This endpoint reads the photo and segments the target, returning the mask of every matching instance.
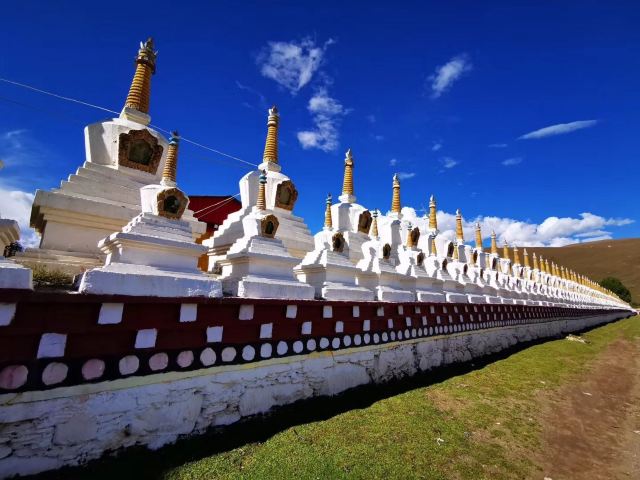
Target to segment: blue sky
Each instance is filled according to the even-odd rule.
[[[307,2],[211,2],[151,3],[111,2],[108,7],[72,2],[16,2],[3,12],[3,28],[0,32],[0,76],[119,111],[129,88],[138,42],[151,35],[157,40],[158,68],[152,84],[151,121],[165,129],[178,129],[186,137],[253,163],[260,163],[264,141],[267,106],[276,103],[281,111],[280,162],[300,191],[296,212],[306,219],[313,232],[321,228],[325,195],[340,193],[344,151],[351,147],[356,161],[356,193],[359,203],[386,211],[390,207],[392,174],[401,173],[403,204],[422,214],[431,193],[436,195],[445,230],[458,207],[469,222],[484,216],[483,227],[495,228],[502,239],[522,245],[557,245],[590,239],[640,236],[637,192],[639,164],[640,6],[634,2],[404,2],[324,2],[313,5]],[[30,192],[55,187],[84,161],[83,126],[111,116],[107,113],[56,99],[0,82],[0,157],[6,165],[0,172],[0,188],[10,200],[0,208],[2,215],[27,222]],[[178,181],[191,194],[234,194],[247,166],[191,145],[182,144]]]

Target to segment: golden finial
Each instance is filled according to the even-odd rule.
[[[393,191],[391,211],[393,213],[401,214],[400,188],[400,184],[398,174],[394,174],[393,181]]]
[[[432,231],[437,231],[437,222],[436,207],[436,203],[435,196],[431,195],[429,203],[429,229]]]
[[[514,256],[514,264],[516,265],[520,265],[519,251],[516,244],[513,248]]]
[[[453,259],[458,261],[459,257],[458,245],[454,245],[453,255]]]
[[[464,243],[464,237],[462,225],[462,218],[461,214],[460,209],[456,209],[456,240],[458,244],[460,244]]]
[[[505,240],[503,247],[503,257],[504,259],[508,260],[510,259],[509,252],[508,244]]]
[[[524,265],[525,267],[530,268],[530,265],[528,253],[526,248],[525,247],[523,251],[524,261]]]
[[[327,230],[332,228],[332,216],[331,211],[332,197],[330,193],[329,193],[326,199],[326,204],[325,217],[324,226]]]
[[[415,236],[414,236],[412,224],[409,221],[407,228],[407,233],[406,246],[409,248],[417,247],[414,241],[415,240]]]
[[[431,255],[436,256],[437,256],[437,249],[436,245],[435,236],[432,236],[431,239]]]
[[[533,269],[535,270],[539,270],[540,272],[540,269],[537,256],[535,252],[533,254]]]
[[[346,156],[344,164],[344,173],[342,193],[343,195],[352,196],[354,195],[353,178],[353,173],[354,163],[352,155],[351,149],[347,149]]]
[[[492,231],[491,234],[491,254],[496,255],[498,255],[497,238],[495,231]]]
[[[483,250],[482,239],[481,227],[479,222],[477,222],[475,228],[475,235],[476,249],[480,252],[484,251]]]
[[[266,210],[266,201],[265,188],[267,181],[267,177],[266,170],[263,170],[259,178],[259,185],[258,196],[256,204],[256,208],[260,211]]]
[[[178,157],[178,151],[180,138],[177,131],[173,131],[170,138],[169,146],[168,146],[166,159],[162,175],[162,185],[176,186],[177,165]]]
[[[370,236],[374,238],[378,238],[379,234],[378,229],[378,224],[377,220],[378,216],[378,212],[376,208],[375,210],[374,208],[372,216],[372,224],[370,230]]]
[[[149,113],[151,79],[156,70],[156,59],[157,53],[154,49],[153,39],[149,38],[145,43],[140,42],[140,48],[135,61],[136,67],[133,80],[124,107],[136,110],[145,114]]]
[[[550,263],[549,263],[548,259],[546,259],[544,260],[545,264],[545,272],[549,274],[553,274],[553,273],[550,267]]]
[[[264,151],[263,158],[263,162],[267,162],[278,163],[278,134],[279,116],[277,107],[274,105],[269,111],[268,120],[267,124],[268,128]]]

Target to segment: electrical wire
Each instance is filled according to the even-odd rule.
[[[206,210],[206,214],[210,213],[220,208],[225,204],[231,201],[236,197],[240,195],[240,193],[236,193],[236,194],[229,197],[223,200],[212,205],[210,205],[192,213],[195,215],[198,214],[204,214],[205,210]]]

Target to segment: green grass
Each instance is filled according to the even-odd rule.
[[[538,421],[541,411],[540,398],[584,372],[594,358],[616,339],[640,337],[640,319],[635,317],[596,329],[585,334],[588,344],[559,340],[536,345],[477,369],[431,384],[434,374],[421,376],[402,392],[394,394],[379,388],[364,389],[342,398],[348,403],[356,396],[372,395],[372,399],[360,398],[354,403],[363,407],[329,415],[324,419],[277,429],[275,434],[260,441],[242,444],[235,439],[239,428],[261,429],[260,423],[239,425],[229,448],[224,448],[225,436],[209,437],[186,441],[154,453],[142,452],[93,464],[89,469],[66,473],[60,478],[72,478],[69,473],[94,478],[141,478],[145,476],[173,480],[224,478],[294,478],[298,479],[353,478],[501,479],[538,477],[540,473],[530,459],[530,453],[539,450],[541,426]],[[338,405],[342,399],[315,400],[302,408],[323,410],[325,404]],[[220,454],[207,454],[207,443]],[[278,414],[286,418],[286,408]]]

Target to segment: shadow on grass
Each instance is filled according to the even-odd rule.
[[[298,401],[292,404],[274,408],[268,414],[255,416],[241,420],[229,426],[211,428],[207,433],[184,439],[155,451],[150,451],[144,447],[132,447],[90,462],[82,467],[66,467],[56,471],[23,478],[35,480],[112,479],[153,479],[161,477],[163,473],[184,464],[250,444],[264,442],[279,432],[298,425],[325,420],[350,410],[366,408],[378,401],[412,390],[436,384],[456,376],[463,375],[510,356],[529,347],[564,337],[557,336],[520,343],[510,348],[463,363],[449,365],[401,379],[382,384],[359,386],[332,397],[327,396]],[[574,333],[582,333],[602,325]]]

